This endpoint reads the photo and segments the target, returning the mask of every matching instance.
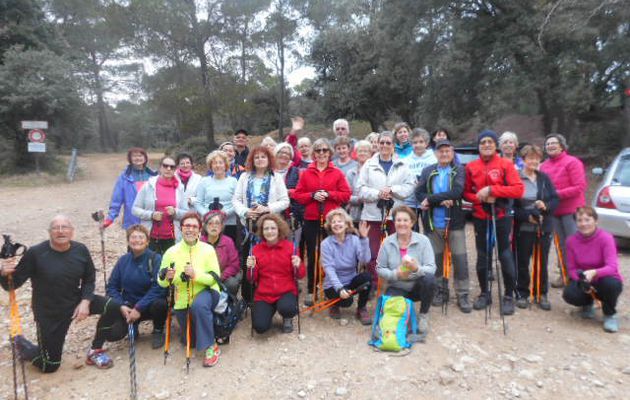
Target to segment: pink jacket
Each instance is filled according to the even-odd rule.
[[[611,234],[599,228],[589,237],[584,236],[578,232],[567,239],[566,244],[566,248],[567,272],[572,280],[578,280],[578,270],[585,271],[591,269],[596,269],[597,273],[592,282],[596,282],[605,277],[612,277],[620,281],[623,281],[619,268],[617,251],[615,241]]]
[[[559,216],[574,214],[579,207],[585,206],[585,193],[587,189],[587,183],[586,176],[583,164],[579,159],[564,151],[555,158],[550,158],[544,161],[540,166],[540,170],[548,175],[555,187],[559,197],[560,201],[554,215]]]

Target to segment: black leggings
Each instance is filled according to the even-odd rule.
[[[601,301],[603,314],[609,316],[616,313],[616,306],[618,298],[623,290],[623,286],[622,282],[612,277],[605,277],[592,284],[593,288],[597,291],[596,297]],[[586,293],[579,288],[576,281],[571,281],[567,287],[566,286],[563,292],[563,299],[569,304],[576,306],[585,306],[593,304],[593,299],[591,295]]]
[[[171,247],[175,244],[175,239],[161,239],[151,238],[149,244],[149,249],[150,249],[162,255]]]
[[[366,288],[358,293],[358,308],[364,308],[367,303],[372,279],[371,274],[366,271],[355,276],[348,285],[343,287],[348,290],[353,290],[365,283],[369,283]],[[339,293],[333,286],[324,290],[325,296],[329,299],[335,299],[339,297]],[[344,308],[350,307],[353,303],[353,296],[338,302],[337,305]]]
[[[315,264],[317,241],[320,231],[320,221],[305,220],[304,223],[302,233],[305,241],[308,264],[307,265],[307,287],[309,295],[313,293],[313,285],[315,273]],[[323,229],[321,229],[320,243],[327,235]]]
[[[528,298],[530,293],[530,268],[533,268],[533,262],[530,267],[531,258],[536,240],[537,232],[521,231],[518,233],[517,248],[518,267],[517,282],[517,294],[519,298]],[[546,295],[548,291],[548,257],[551,241],[551,233],[542,233],[541,240],[542,249],[541,278],[541,294]]]
[[[395,287],[388,287],[385,294],[391,296],[402,296],[411,300],[414,302],[420,302],[420,313],[425,314],[429,311],[436,286],[436,280],[434,274],[426,274],[415,281],[414,285],[410,291]]]
[[[514,261],[510,245],[511,225],[511,218],[501,218],[496,220],[496,236],[498,244],[498,251],[503,279],[505,296],[513,296],[515,288],[515,272]],[[477,262],[476,267],[479,284],[482,293],[488,293],[489,289],[488,284],[488,268],[494,268],[494,262],[491,266],[488,262],[493,259],[491,250],[490,258],[488,255],[487,230],[492,224],[492,220],[482,220],[475,218],[474,221],[475,239],[477,254]]]
[[[298,308],[297,297],[292,293],[284,293],[276,303],[269,303],[262,301],[255,301],[251,315],[253,328],[257,333],[261,334],[270,329],[273,317],[276,311],[284,318],[292,318],[298,313]]]
[[[123,339],[128,333],[128,325],[120,310],[121,305],[112,298],[108,298],[101,312],[101,316],[97,324],[95,337],[92,343],[92,349],[101,349],[105,341],[114,342]],[[141,313],[141,318],[135,323],[136,327],[140,321],[151,319],[153,323],[154,330],[162,331],[165,323],[167,311],[167,304],[166,299],[157,299],[153,301],[148,309]]]

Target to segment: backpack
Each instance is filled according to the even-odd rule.
[[[377,302],[370,340],[368,344],[379,350],[384,351],[400,352],[401,350],[410,349],[416,340],[412,340],[412,336],[417,337],[419,333],[416,316],[412,301],[402,296],[395,296],[381,295]]]
[[[246,303],[243,299],[239,298],[228,291],[224,284],[214,271],[209,271],[221,289],[221,298],[219,302],[220,303],[215,309],[222,308],[221,312],[215,311],[213,316],[214,332],[216,339],[223,341],[227,340],[238,323],[242,318],[247,307]],[[226,304],[221,304],[222,300]]]

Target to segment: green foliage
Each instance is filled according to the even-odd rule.
[[[166,149],[165,154],[175,157],[182,152],[190,153],[193,157],[195,165],[197,170],[204,170],[206,156],[215,148],[208,145],[208,144],[204,137],[199,136],[197,137],[193,137],[181,142],[174,144]]]

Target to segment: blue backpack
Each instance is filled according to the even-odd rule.
[[[417,320],[412,301],[402,296],[393,296],[383,295],[379,297],[376,307],[375,315],[372,327],[371,338],[368,344],[379,350],[384,351],[400,352],[401,350],[410,349],[416,340],[411,340],[410,336],[415,337],[419,335]]]

